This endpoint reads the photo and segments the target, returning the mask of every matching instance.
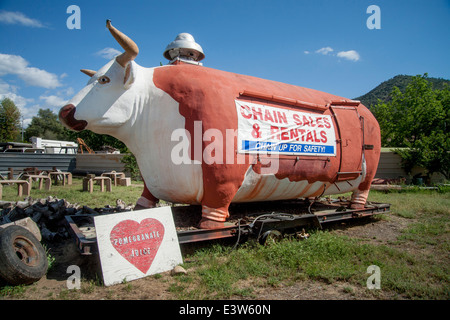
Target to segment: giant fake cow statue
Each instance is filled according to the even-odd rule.
[[[220,228],[229,216],[228,209],[231,202],[252,202],[315,197],[352,191],[351,208],[364,208],[372,180],[376,172],[380,151],[380,132],[378,123],[369,110],[357,101],[310,89],[185,63],[180,63],[152,68],[144,68],[133,62],[138,53],[137,45],[108,22],[107,27],[125,51],[97,71],[81,70],[91,77],[87,85],[60,110],[59,117],[61,122],[70,129],[79,131],[85,129],[113,136],[124,142],[136,157],[145,185],[143,193],[137,204],[142,207],[154,207],[159,199],[176,203],[201,204],[203,213],[199,228]]]

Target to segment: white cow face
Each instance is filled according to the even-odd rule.
[[[134,96],[132,90],[132,86],[135,80],[138,68],[134,60],[138,54],[139,50],[136,44],[128,37],[111,25],[111,21],[107,20],[106,24],[108,29],[116,40],[124,49],[124,53],[118,56],[103,67],[97,72],[89,70],[80,70],[92,77],[87,85],[65,106],[60,110],[59,115],[60,121],[67,127],[73,130],[80,131],[84,129],[89,129],[95,132],[108,134],[115,131],[129,119],[132,113]]]
[[[85,129],[100,133],[107,133],[125,123],[131,116],[133,101],[133,94],[128,93],[135,79],[137,67],[134,61],[130,61],[124,68],[119,64],[116,59],[113,59],[93,75],[85,87],[69,101],[67,105],[62,108],[59,113],[60,121],[69,128],[78,131]]]

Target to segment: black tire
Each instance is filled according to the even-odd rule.
[[[26,229],[17,225],[13,225],[0,230],[0,276],[11,285],[30,284],[40,279],[46,274],[48,267],[48,263],[45,250],[40,243],[32,233]]]
[[[276,230],[268,230],[259,238],[259,242],[261,245],[270,246],[270,245],[280,241],[283,237],[282,233],[280,231]]]

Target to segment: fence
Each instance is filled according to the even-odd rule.
[[[0,174],[7,175],[9,168],[13,168],[15,172],[28,168],[32,168],[36,167],[40,170],[50,170],[54,167],[62,171],[67,171],[76,174],[84,175],[87,173],[102,173],[106,171],[124,171],[124,164],[120,162],[124,154],[40,154],[14,153],[0,153]]]
[[[76,167],[76,154],[50,154],[18,153],[0,153],[0,172],[7,172],[9,167],[15,170],[21,170],[32,167],[36,167],[40,170],[50,170],[54,167],[62,171],[67,171],[72,172]]]
[[[98,173],[108,171],[112,171],[123,172],[125,168],[121,160],[125,154],[76,154],[76,168],[75,173],[79,172],[80,173],[86,172],[93,173]]]
[[[389,149],[385,149],[383,148],[381,152],[378,167],[375,178],[390,179],[395,179],[401,177],[406,177],[406,173],[401,167],[401,157]]]
[[[121,160],[125,154],[78,154],[74,155],[66,154],[41,154],[11,153],[0,153],[0,172],[7,172],[9,167],[18,170],[31,167],[36,167],[41,170],[49,170],[55,167],[62,171],[68,171],[75,174],[100,173],[107,171],[124,171],[124,165]],[[376,178],[391,179],[395,179],[401,177],[407,177],[407,175],[401,167],[401,159],[399,155],[394,153],[391,149],[383,148],[381,154],[376,176]],[[424,171],[417,167],[413,172],[413,174]],[[438,176],[431,180],[439,179]]]
[[[390,148],[382,148],[378,167],[375,178],[387,179],[391,179],[406,178],[407,183],[412,183],[412,176],[420,173],[424,175],[425,169],[418,167],[414,167],[410,175],[405,172],[401,166],[401,157],[397,154]],[[437,183],[441,182],[445,180],[444,176],[438,173],[431,174],[430,181],[432,183]]]

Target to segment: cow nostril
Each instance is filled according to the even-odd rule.
[[[59,117],[60,121],[65,122],[65,119],[67,119],[72,110],[74,114],[75,106],[72,104],[68,104],[61,108],[60,112],[59,113]]]
[[[74,115],[76,110],[75,106],[73,104],[69,104],[60,109],[59,116],[60,121],[68,127],[74,130],[79,131],[83,130],[87,125],[87,121],[75,119]]]

